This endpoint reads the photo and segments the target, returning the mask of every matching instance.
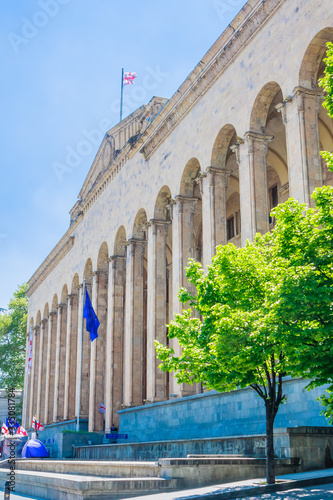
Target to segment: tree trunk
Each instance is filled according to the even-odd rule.
[[[274,456],[274,447],[273,432],[274,416],[273,409],[270,404],[266,400],[266,478],[268,484],[275,484],[275,477]]]

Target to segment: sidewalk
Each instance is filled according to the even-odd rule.
[[[333,469],[326,469],[314,471],[277,476],[277,483],[273,485],[264,484],[264,479],[257,479],[228,483],[220,484],[188,490],[150,495],[132,497],[131,500],[179,500],[188,499],[221,500],[236,499],[252,495],[258,495],[280,491],[285,491],[294,488],[333,483]]]
[[[273,485],[268,485],[264,484],[264,479],[257,479],[228,483],[220,484],[188,490],[184,490],[175,492],[171,492],[132,497],[127,497],[131,500],[179,500],[190,499],[221,500],[236,499],[249,496],[258,495],[280,491],[284,491],[296,488],[317,485],[333,483],[333,469],[322,470],[277,476],[277,484]],[[11,500],[42,500],[34,496],[27,496],[11,493]],[[3,489],[1,486],[0,491],[0,500],[3,498]]]

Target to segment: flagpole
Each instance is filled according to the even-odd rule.
[[[80,425],[79,421],[80,415],[80,410],[81,388],[81,378],[82,362],[83,340],[83,334],[84,312],[85,290],[85,278],[83,281],[82,302],[82,308],[81,329],[81,335],[80,350],[79,363],[79,367],[78,374],[79,372],[78,391],[78,401],[77,418],[76,431],[79,432]]]
[[[122,120],[123,104],[123,84],[124,72],[124,68],[122,68],[121,85],[121,92],[120,109],[120,123]]]

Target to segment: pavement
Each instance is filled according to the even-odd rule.
[[[314,471],[277,476],[275,485],[267,485],[263,479],[254,479],[250,480],[219,484],[193,489],[183,490],[175,492],[171,492],[132,497],[128,497],[132,500],[183,500],[187,499],[220,500],[238,499],[249,500],[258,500],[258,498],[262,498],[266,500],[289,500],[301,498],[304,499],[308,498],[321,500],[322,499],[333,499],[333,469],[326,469]],[[10,500],[43,500],[38,497],[32,496],[28,496],[11,493]],[[4,499],[3,490],[3,484],[0,493],[0,500]],[[321,485],[330,485],[325,488]],[[281,494],[278,492],[286,492]]]
[[[178,500],[193,499],[214,500],[245,499],[251,497],[258,497],[260,495],[264,495],[265,500],[269,499],[271,493],[283,491],[294,490],[297,488],[305,488],[318,485],[333,484],[333,469],[324,469],[315,471],[305,472],[285,475],[276,477],[277,483],[274,485],[267,485],[264,479],[257,479],[219,484],[193,489],[150,495],[131,497],[131,500]],[[284,500],[288,497],[284,493],[282,496],[276,497]],[[332,496],[326,498],[333,498],[333,493]],[[308,496],[304,493],[304,497]]]

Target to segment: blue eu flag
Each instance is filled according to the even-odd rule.
[[[87,330],[90,334],[91,341],[95,340],[98,336],[98,335],[97,331],[100,324],[100,323],[94,310],[92,306],[90,298],[87,289],[86,290],[84,312],[83,316],[86,320],[86,328]]]

